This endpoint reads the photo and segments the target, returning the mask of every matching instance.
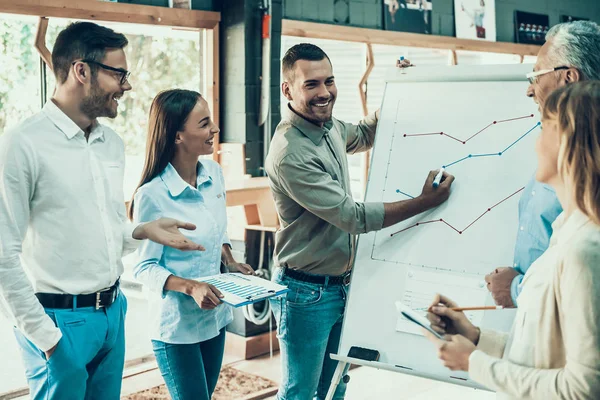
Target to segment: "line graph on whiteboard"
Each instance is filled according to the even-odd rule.
[[[397,101],[394,119],[388,111],[387,128],[393,130],[389,143],[386,165],[378,164],[375,168],[384,173],[375,177],[383,187],[381,201],[390,202],[418,197],[428,172],[442,167],[456,178],[449,201],[438,207],[375,233],[371,251],[372,260],[458,272],[468,272],[469,265],[474,265],[473,269],[479,271],[497,267],[500,259],[508,265],[512,264],[512,249],[505,243],[512,243],[506,239],[500,247],[494,244],[493,235],[500,234],[516,237],[516,233],[504,232],[507,222],[516,225],[519,196],[529,195],[524,191],[526,182],[535,169],[534,141],[541,125],[531,111],[531,105],[523,102],[527,107],[513,110],[512,116],[505,111],[496,113],[490,112],[466,112],[458,116],[457,106],[449,106],[446,114],[434,119],[423,114],[414,121],[411,114],[403,112],[404,102]]]

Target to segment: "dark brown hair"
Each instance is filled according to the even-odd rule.
[[[289,48],[286,52],[282,60],[282,73],[285,79],[289,82],[293,80],[293,71],[295,64],[298,60],[319,61],[327,58],[331,65],[331,61],[325,52],[318,46],[308,43],[300,43]]]
[[[121,49],[127,46],[128,40],[123,34],[117,33],[111,29],[89,22],[76,22],[70,24],[63,30],[59,34],[53,47],[52,56],[53,71],[59,83],[64,83],[67,79],[73,61],[86,59],[91,61],[102,62],[106,54],[106,49]],[[96,73],[98,67],[90,62],[89,66],[92,74]]]
[[[145,160],[141,178],[129,205],[128,214],[129,220],[133,219],[134,202],[133,197],[139,188],[159,175],[173,158],[175,151],[175,141],[177,132],[182,130],[191,112],[201,98],[201,94],[194,91],[178,89],[174,89],[160,92],[153,100],[150,111],[149,118]]]

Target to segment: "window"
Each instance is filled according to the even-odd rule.
[[[2,65],[2,74],[0,74],[0,134],[10,129],[26,118],[40,109],[41,102],[40,77],[40,63],[38,54],[32,45],[36,29],[37,18],[35,17],[0,14],[0,65]]]

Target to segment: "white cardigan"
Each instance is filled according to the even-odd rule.
[[[528,270],[522,283],[523,289],[518,299],[519,304],[517,314],[510,335],[483,330],[476,350],[471,355],[469,361],[469,373],[472,379],[498,392],[497,399],[600,399],[600,228],[581,212],[577,210],[567,218],[562,213],[553,225],[554,231],[548,249]]]

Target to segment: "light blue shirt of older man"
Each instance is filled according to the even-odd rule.
[[[514,262],[513,267],[520,273],[513,278],[511,286],[511,296],[514,304],[518,305],[517,300],[522,288],[521,283],[525,274],[533,262],[539,258],[548,248],[553,229],[552,224],[562,211],[562,207],[557,198],[554,190],[549,186],[536,181],[534,176],[526,186],[519,203],[519,225],[514,254]]]

